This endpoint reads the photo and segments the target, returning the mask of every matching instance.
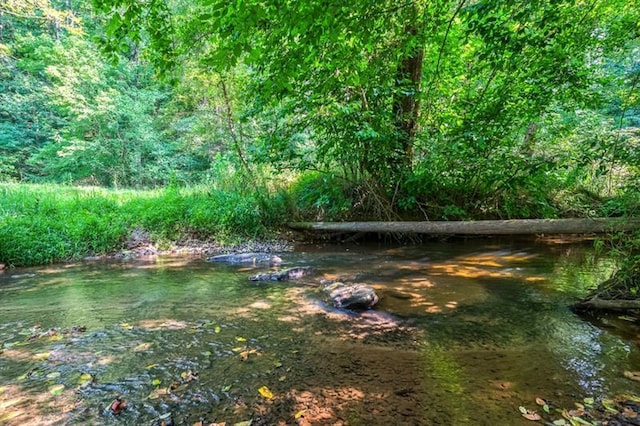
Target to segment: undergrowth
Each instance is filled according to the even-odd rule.
[[[120,250],[134,229],[145,229],[157,244],[166,244],[185,238],[197,238],[203,240],[213,240],[223,243],[235,243],[242,239],[267,237],[270,228],[277,226],[276,220],[285,216],[279,209],[284,207],[279,199],[268,194],[252,192],[244,193],[199,187],[182,189],[173,187],[161,190],[114,190],[53,185],[0,184],[0,263],[11,266],[29,266],[76,259],[92,255],[100,255]]]

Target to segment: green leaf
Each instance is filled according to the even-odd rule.
[[[65,388],[66,387],[62,384],[59,384],[52,386],[49,388],[49,392],[53,395],[57,395],[63,392]]]

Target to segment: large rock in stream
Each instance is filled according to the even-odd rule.
[[[316,272],[316,268],[311,266],[306,266],[302,267],[296,267],[285,269],[281,271],[270,273],[263,273],[255,275],[250,277],[249,280],[254,281],[284,281],[298,279],[315,274]]]
[[[324,287],[324,291],[332,305],[337,308],[360,309],[371,309],[379,302],[379,297],[371,286],[364,284],[346,284],[341,282],[337,282]]]
[[[281,263],[282,259],[278,256],[268,253],[234,253],[230,254],[225,254],[209,257],[206,261],[213,262],[235,264],[262,264],[277,265]]]

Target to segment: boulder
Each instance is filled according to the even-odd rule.
[[[364,284],[348,284],[337,282],[324,287],[324,291],[332,305],[337,308],[360,309],[371,309],[378,303],[379,297],[371,286]]]
[[[263,264],[276,265],[281,263],[282,259],[278,256],[267,253],[234,253],[232,254],[226,254],[209,257],[206,261],[234,264]]]
[[[270,273],[263,273],[255,275],[250,277],[249,280],[254,281],[285,281],[289,280],[298,279],[315,274],[316,270],[313,266],[306,266],[304,267],[297,267],[291,268],[276,272]]]

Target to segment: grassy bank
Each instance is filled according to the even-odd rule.
[[[164,244],[186,237],[232,243],[240,239],[267,237],[268,227],[275,227],[282,214],[275,199],[264,196],[239,193],[203,188],[148,190],[114,190],[53,185],[6,184],[0,184],[0,263],[11,266],[23,266],[44,264],[109,253],[121,249],[135,228],[148,231],[155,243]]]

